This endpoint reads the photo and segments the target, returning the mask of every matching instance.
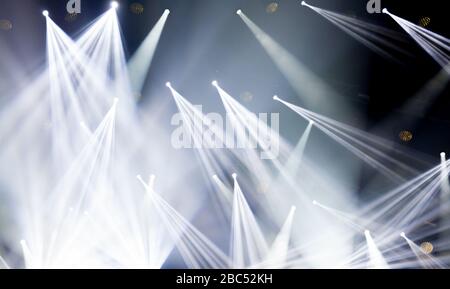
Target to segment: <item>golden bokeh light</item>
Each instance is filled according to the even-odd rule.
[[[130,4],[130,11],[135,14],[139,14],[139,15],[143,13],[144,12],[144,8],[143,4],[137,2]]]
[[[423,27],[427,27],[430,23],[431,21],[430,17],[422,17],[419,21],[419,25]]]
[[[276,2],[272,2],[268,4],[266,8],[266,12],[270,14],[273,13],[274,13],[278,10],[279,4]]]
[[[434,248],[432,244],[433,243],[428,242],[424,242],[422,243],[421,243],[420,247],[423,252],[427,254],[428,254],[432,253]]]
[[[404,130],[399,133],[399,138],[404,142],[408,142],[412,140],[413,136],[413,135],[410,131]]]
[[[11,30],[13,26],[10,20],[4,19],[0,19],[0,30],[4,30],[6,31]]]

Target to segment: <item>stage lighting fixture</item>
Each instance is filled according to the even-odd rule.
[[[242,13],[241,9],[239,9],[235,12],[239,15]]]
[[[269,3],[266,7],[266,12],[270,14],[274,13],[278,10],[279,4],[276,2],[271,2],[273,3]]]
[[[170,14],[170,10],[169,9],[165,9],[165,11],[164,12],[168,14]]]
[[[273,100],[279,100],[278,96],[276,95],[274,95],[273,98]]]
[[[215,173],[212,177],[212,178],[217,179],[218,177]]]
[[[313,200],[312,203],[313,205],[317,205],[318,204],[316,200]]]
[[[130,11],[135,14],[139,15],[143,13],[144,11],[144,7],[141,3],[135,2],[130,5]]]
[[[310,119],[309,124],[313,125],[315,123],[313,122],[315,121],[311,120]]]
[[[166,87],[170,87],[169,88],[171,87],[171,83],[170,82],[166,82],[166,85],[165,83]]]
[[[119,4],[117,1],[112,1],[111,4],[111,8],[116,9],[118,8]]]
[[[369,235],[370,233],[370,231],[366,229],[364,232],[365,235]]]
[[[399,133],[399,138],[404,142],[408,142],[412,140],[413,136],[413,135],[410,131],[404,130]]]
[[[440,155],[442,159],[443,157],[444,161],[446,157],[446,153],[445,152],[441,152]]]
[[[420,247],[425,254],[431,254],[433,252],[434,246],[433,247],[432,243],[428,242],[425,242],[421,243]]]
[[[420,26],[425,28],[426,27],[430,24],[431,21],[430,17],[423,17],[419,20],[419,24]]]
[[[383,10],[382,8],[382,13],[387,14],[390,12],[385,8]]]
[[[302,1],[301,4],[302,6],[306,6],[308,4],[304,1]]]
[[[404,232],[401,232],[400,235],[402,238],[406,238],[406,236]]]
[[[232,174],[233,179],[236,179],[237,178],[237,174],[235,173]]]
[[[211,82],[212,85],[217,87],[218,86],[218,82],[215,80]]]
[[[48,17],[49,15],[49,11],[48,10],[44,10],[42,13],[44,17]]]

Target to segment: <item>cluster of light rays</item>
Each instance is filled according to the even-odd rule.
[[[450,72],[449,67],[449,63],[450,59],[449,55],[450,49],[450,40],[447,38],[424,28],[418,25],[412,23],[402,18],[391,13],[386,9],[383,9],[383,13],[387,14],[395,20],[416,42],[438,63],[448,72]]]
[[[135,93],[142,89],[169,12],[166,10],[128,63],[125,57],[116,11],[118,3],[113,1],[111,9],[102,15],[74,41],[55,24],[46,10],[48,67],[0,113],[0,119],[6,121],[0,130],[0,136],[15,136],[2,143],[0,154],[2,163],[16,163],[14,169],[2,168],[2,181],[13,194],[20,239],[15,245],[20,247],[24,268],[162,268],[175,249],[187,268],[416,268],[444,268],[449,261],[447,256],[431,256],[407,236],[415,235],[414,240],[430,238],[439,234],[445,237],[450,227],[446,221],[425,230],[420,226],[449,216],[449,160],[441,153],[441,163],[422,173],[404,159],[425,163],[419,158],[381,138],[323,115],[273,97],[307,120],[307,124],[296,145],[292,146],[279,133],[279,123],[276,115],[256,115],[240,103],[216,81],[212,82],[225,109],[226,124],[218,114],[207,114],[176,91],[170,82],[166,83],[180,113],[174,121],[184,124],[171,140],[194,148],[204,174],[211,184],[210,190],[229,227],[229,246],[217,245],[208,234],[189,221],[203,199],[189,190],[183,175],[189,166],[163,171],[157,181],[153,173],[147,182],[139,175],[166,166],[163,162],[152,163],[158,154],[162,154],[164,145],[156,140],[159,135],[154,124],[147,126],[137,117]],[[353,204],[351,188],[345,181],[333,178],[327,170],[311,159],[306,150],[313,140],[312,131],[318,130],[341,145],[392,183],[393,189],[361,204]],[[238,13],[304,101],[309,105],[326,104],[335,93],[240,11]],[[388,32],[338,14],[307,5],[360,40],[361,35],[386,44],[374,34]],[[172,191],[156,189],[160,180],[175,185]],[[449,239],[443,238],[434,244],[445,251],[450,249]],[[0,268],[10,268],[6,260],[0,256]],[[180,157],[176,165],[182,166],[188,162]],[[147,153],[145,146],[152,141],[152,151]],[[23,173],[19,176],[14,175],[15,169]]]
[[[394,44],[395,42],[400,43],[405,41],[404,37],[400,34],[396,32],[377,25],[366,22],[355,18],[320,8],[311,5],[302,0],[301,5],[310,8],[341,29],[355,39],[375,52],[383,56],[393,60],[397,60],[388,49],[390,49],[401,53],[405,55],[411,56],[411,54],[398,46]]]

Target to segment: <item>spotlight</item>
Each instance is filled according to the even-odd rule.
[[[212,85],[217,87],[218,86],[218,82],[215,80],[211,82]]]
[[[242,14],[242,10],[240,9],[239,9],[235,12],[239,15]]]
[[[44,10],[42,13],[44,17],[48,17],[49,15],[49,11],[48,10]]]
[[[166,82],[166,85],[165,83],[166,87],[170,87],[169,88],[171,87],[171,83],[170,82]]]
[[[119,4],[117,1],[112,1],[111,4],[111,8],[116,9],[118,8]]]
[[[366,229],[364,232],[365,235],[369,235],[370,233],[370,231]]]
[[[441,152],[440,154],[441,158],[445,159],[446,157],[446,153],[445,152]]]
[[[217,179],[218,177],[215,173],[212,177],[212,178]]]
[[[301,4],[302,6],[306,6],[308,4],[304,1],[302,1]]]
[[[389,12],[385,7],[382,11],[382,13],[387,14],[389,14]]]
[[[404,232],[401,232],[400,235],[402,238],[406,238],[406,236]]]
[[[313,205],[317,205],[318,204],[316,200],[313,200],[312,203]]]
[[[315,121],[311,120],[310,119],[309,124],[313,125],[315,123],[313,122]]]
[[[169,9],[165,9],[164,13],[169,14],[170,14],[170,10]]]
[[[235,173],[232,174],[233,179],[236,179],[237,178],[237,174]]]
[[[119,98],[117,97],[115,97],[114,100],[114,105],[115,105],[119,102]]]

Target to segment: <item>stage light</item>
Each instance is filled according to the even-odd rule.
[[[235,173],[232,174],[233,179],[236,179],[237,178],[237,174]]]
[[[440,154],[441,158],[445,160],[446,156],[446,153],[445,152],[441,152]]]
[[[119,4],[117,1],[112,1],[111,4],[111,8],[116,9],[118,8]]]
[[[212,177],[212,178],[217,179],[218,177],[215,173]]]
[[[364,232],[365,235],[370,235],[370,231],[366,229]]]
[[[114,105],[115,105],[119,102],[119,98],[117,97],[115,97],[114,100]]]
[[[235,12],[239,15],[242,13],[241,9],[239,9]]]
[[[402,141],[407,142],[411,141],[413,137],[413,135],[410,131],[404,130],[399,133],[399,137]]]
[[[269,3],[266,7],[266,12],[270,14],[274,13],[278,10],[279,4],[276,2],[271,2],[273,3]]]
[[[135,2],[130,5],[130,10],[132,13],[140,15],[141,14],[144,12],[144,7],[141,3]]]
[[[385,7],[383,10],[382,8],[382,13],[387,14],[389,14],[389,12]]]
[[[169,88],[171,87],[171,83],[170,82],[166,82],[166,85],[165,83],[166,87],[170,87]]]
[[[433,247],[432,243],[428,242],[425,242],[421,243],[420,247],[425,254],[431,254],[433,252],[434,246]]]
[[[44,17],[48,17],[49,15],[49,11],[48,10],[44,10],[42,13]]]
[[[215,80],[211,82],[212,85],[216,87],[218,86],[218,82]]]
[[[403,232],[401,232],[400,235],[402,238],[406,238],[406,234]]]
[[[314,123],[313,119],[312,121],[311,119],[309,122],[310,125],[313,125]]]
[[[313,200],[312,203],[314,205],[318,205],[318,202],[315,200]]]
[[[430,24],[431,21],[430,17],[423,17],[419,20],[419,24],[420,26],[425,28],[426,27]]]
[[[306,6],[308,4],[304,1],[302,1],[301,4],[302,6]]]
[[[277,100],[276,101],[280,100],[277,95],[274,95],[273,98],[273,100]]]
[[[163,11],[167,14],[170,14],[170,10],[169,9],[165,9],[165,11]]]

